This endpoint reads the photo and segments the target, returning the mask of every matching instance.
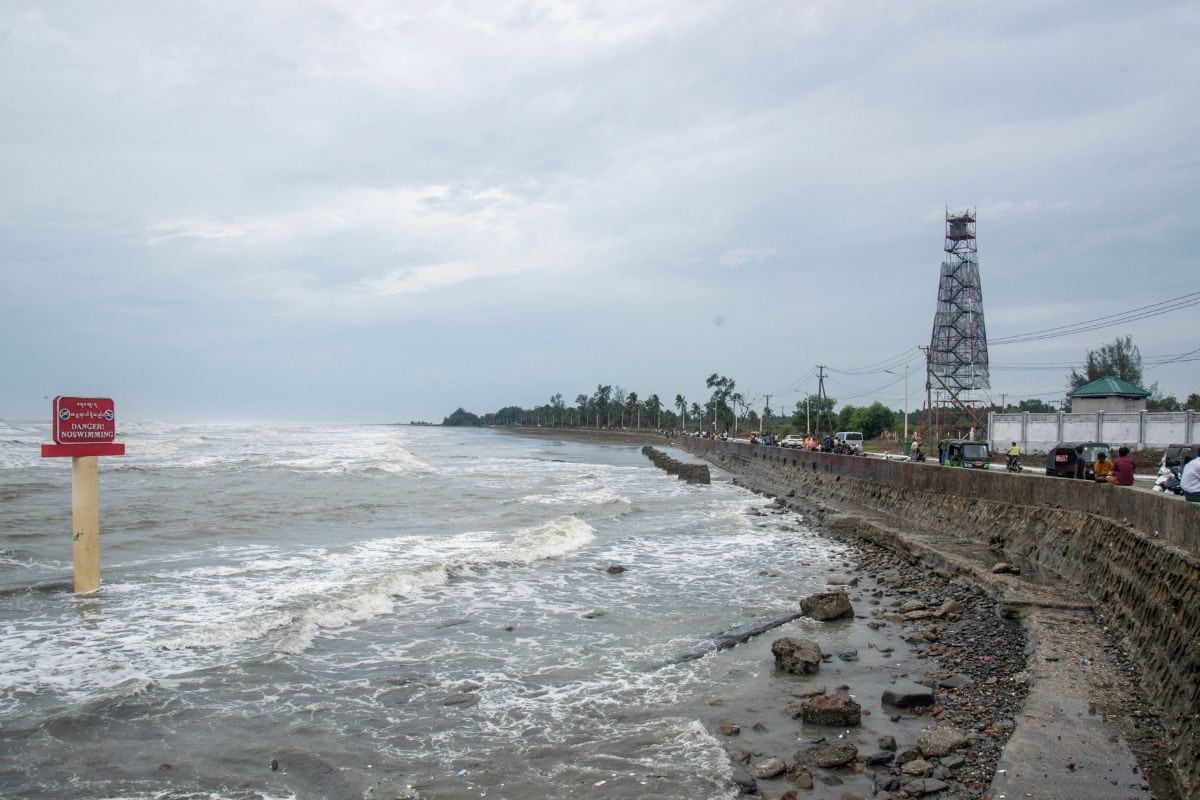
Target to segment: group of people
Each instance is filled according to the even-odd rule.
[[[825,433],[820,440],[814,434],[810,433],[805,436],[802,449],[842,455],[854,454],[855,448],[843,439],[833,437],[830,433]]]
[[[1130,454],[1129,447],[1121,446],[1117,452],[1117,457],[1110,460],[1107,453],[1102,451],[1098,453],[1091,470],[1091,479],[1098,483],[1105,483],[1122,486],[1133,486],[1136,465]],[[1179,485],[1187,502],[1200,502],[1200,455],[1183,462]],[[1074,478],[1088,480],[1088,463],[1084,456],[1084,448],[1078,445],[1075,449],[1076,456]],[[1008,452],[1010,462],[1020,454],[1018,444],[1014,441]]]
[[[1107,452],[1098,452],[1097,459],[1093,466],[1093,480],[1098,483],[1108,483],[1116,485],[1131,486],[1134,482],[1135,462],[1129,456],[1129,448],[1123,446],[1118,449],[1118,457],[1109,461]],[[1086,479],[1086,462],[1082,457],[1082,448],[1077,448],[1076,468],[1076,478]]]

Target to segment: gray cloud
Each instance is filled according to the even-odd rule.
[[[108,392],[144,418],[436,419],[459,404],[480,410],[588,391],[600,380],[645,393],[699,395],[710,372],[729,374],[753,394],[788,388],[816,362],[854,368],[929,339],[945,206],[977,205],[988,331],[995,337],[1109,314],[1195,289],[1197,154],[1196,37],[1200,16],[1193,4],[1064,3],[1051,15],[1039,4],[876,3],[451,3],[423,5],[317,2],[306,4],[10,4],[0,15],[0,235],[0,322],[1,416],[41,416],[45,393]],[[1200,324],[1184,313],[1173,320],[993,351],[992,361],[1069,361],[1118,334],[1130,333],[1147,356],[1200,347]],[[1061,390],[1063,374],[1014,370],[994,375],[994,391],[1010,397]],[[1200,390],[1184,362],[1146,375],[1176,395]],[[184,388],[213,394],[203,405],[180,399]],[[892,385],[877,396],[897,408],[903,391]]]

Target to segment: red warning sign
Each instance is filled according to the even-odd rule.
[[[54,400],[53,438],[55,443],[62,445],[74,445],[112,443],[115,439],[116,430],[114,404],[111,398],[93,398],[58,396]]]

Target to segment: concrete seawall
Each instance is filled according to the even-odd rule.
[[[1023,598],[1039,597],[1038,579],[1068,585],[1056,597],[1072,592],[1095,607],[1126,639],[1145,676],[1144,692],[1159,709],[1166,732],[1174,775],[1183,797],[1200,800],[1200,506],[1142,491],[1076,481],[966,470],[699,439],[682,439],[675,443],[738,476],[745,485],[780,496],[811,497],[836,508],[866,509],[887,522],[860,526],[868,537],[888,527],[939,532],[944,564],[955,565],[955,548],[992,554],[1026,566],[1026,576],[989,587],[1020,614]]]

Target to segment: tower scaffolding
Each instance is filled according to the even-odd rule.
[[[933,416],[931,423],[939,433],[946,428],[979,428],[984,414],[974,393],[990,388],[987,343],[977,251],[975,209],[969,209],[959,212],[946,211],[944,249],[948,258],[941,264],[936,311],[927,356],[927,378],[928,410]]]

